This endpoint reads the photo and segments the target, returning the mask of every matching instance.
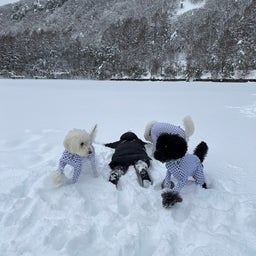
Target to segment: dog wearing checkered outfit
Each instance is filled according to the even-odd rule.
[[[194,178],[196,183],[200,185],[204,188],[207,188],[204,175],[202,163],[208,151],[208,145],[203,141],[198,145],[194,151],[194,154],[188,154],[187,151],[188,146],[187,142],[189,138],[194,132],[194,124],[191,118],[188,116],[183,119],[185,130],[178,126],[166,123],[151,122],[146,127],[144,136],[153,143],[153,155],[155,159],[160,161],[165,164],[167,170],[165,178],[162,185],[163,189],[162,198],[162,203],[163,207],[168,208],[172,207],[176,202],[182,202],[182,199],[179,193],[187,182],[190,176]],[[177,182],[175,185],[172,181],[173,177]]]
[[[156,146],[157,140],[160,135],[165,133],[172,134],[176,134],[183,138],[188,142],[189,138],[193,135],[194,131],[194,123],[191,117],[190,116],[186,116],[185,118],[184,116],[183,123],[184,129],[183,129],[179,126],[174,125],[169,123],[165,123],[153,121],[150,122],[146,125],[144,135],[145,140],[150,141],[153,145],[153,155],[156,148]]]
[[[97,176],[96,166],[95,159],[95,152],[94,148],[92,144],[95,138],[97,125],[96,124],[90,133],[89,133],[84,130],[78,129],[74,129],[68,132],[64,140],[63,144],[65,149],[60,159],[58,169],[52,173],[52,177],[53,183],[57,186],[64,184],[73,184],[77,182],[82,170],[85,169],[91,169],[94,176]],[[64,171],[67,164],[73,168],[73,174],[71,179],[69,179],[65,176]]]

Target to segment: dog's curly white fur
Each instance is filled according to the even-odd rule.
[[[91,132],[92,133],[88,133],[84,130],[76,129],[69,131],[64,140],[64,148],[71,153],[76,154],[80,156],[88,156],[92,151],[92,143],[94,140],[97,126],[95,124],[95,126]]]
[[[65,177],[65,175],[59,171],[53,171],[51,175],[53,183],[57,186],[59,186],[64,183]]]
[[[188,142],[189,139],[193,134],[195,130],[195,128],[194,123],[192,119],[189,115],[183,118],[183,124],[184,128],[185,136],[186,141]],[[157,123],[157,121],[150,121],[146,126],[145,128],[144,135],[145,140],[150,141],[148,142],[154,143],[154,142],[151,135],[151,130],[153,126],[153,125]],[[168,133],[168,129],[166,132]],[[172,133],[172,131],[169,132]]]
[[[78,129],[74,129],[68,132],[65,138],[63,143],[65,150],[61,158],[60,159],[59,166],[58,170],[52,173],[52,180],[55,185],[60,185],[67,181],[67,183],[76,183],[81,172],[82,166],[86,159],[90,161],[94,176],[97,176],[95,160],[95,154],[94,149],[92,144],[95,138],[97,125],[96,124],[90,133],[89,133],[84,130]],[[64,174],[64,166],[69,165],[74,168],[73,178],[70,180],[67,179]]]
[[[144,133],[144,137],[146,141],[153,142],[151,136],[151,130],[152,126],[157,122],[155,121],[151,121],[146,125]]]
[[[193,135],[195,130],[194,123],[191,117],[190,116],[186,116],[185,118],[184,116],[183,123],[184,128],[185,132],[186,140],[188,142],[190,137]]]

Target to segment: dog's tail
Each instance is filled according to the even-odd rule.
[[[97,127],[97,123],[93,128],[91,132],[90,131],[90,136],[91,142],[93,142],[96,136]]]
[[[194,132],[195,129],[193,120],[192,119],[190,116],[186,116],[185,118],[184,116],[183,123],[185,130],[186,141],[188,141],[190,136],[192,136]]]
[[[201,162],[203,162],[208,152],[208,145],[203,141],[201,142],[197,145],[197,146],[194,151],[194,155],[195,155],[199,158]]]

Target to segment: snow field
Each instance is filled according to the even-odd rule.
[[[0,115],[2,130],[0,137],[0,253],[5,256],[20,255],[58,255],[62,256],[93,255],[162,255],[200,255],[256,255],[256,215],[255,164],[254,159],[256,146],[254,142],[256,91],[255,84],[155,83],[76,81],[20,81],[0,80]],[[145,124],[151,120],[167,121],[182,125],[182,119],[187,114],[191,115],[195,123],[195,133],[191,138],[189,144],[190,153],[201,140],[205,140],[209,145],[209,153],[204,164],[206,178],[210,187],[207,191],[198,186],[191,180],[182,191],[183,202],[168,210],[162,208],[160,185],[165,175],[165,167],[154,159],[150,171],[154,184],[148,188],[142,188],[138,185],[135,172],[132,168],[121,179],[118,191],[108,180],[109,170],[108,164],[111,158],[112,150],[103,146],[104,143],[116,141],[124,131],[133,130],[142,140]],[[75,127],[90,130],[95,123],[99,123],[95,146],[97,166],[99,177],[94,178],[89,171],[83,173],[77,184],[55,188],[50,182],[50,173],[57,168],[59,158],[63,150],[62,142],[67,131]]]

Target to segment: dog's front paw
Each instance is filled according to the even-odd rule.
[[[170,208],[177,203],[178,203],[182,202],[182,200],[181,196],[177,193],[176,192],[168,191],[169,192],[164,192],[161,194],[162,198],[162,206],[165,208]]]
[[[55,186],[59,186],[63,184],[65,181],[65,175],[62,173],[58,171],[53,171],[51,177],[52,175],[52,181]]]
[[[202,188],[207,189],[208,187],[206,183],[205,182],[202,186]]]

